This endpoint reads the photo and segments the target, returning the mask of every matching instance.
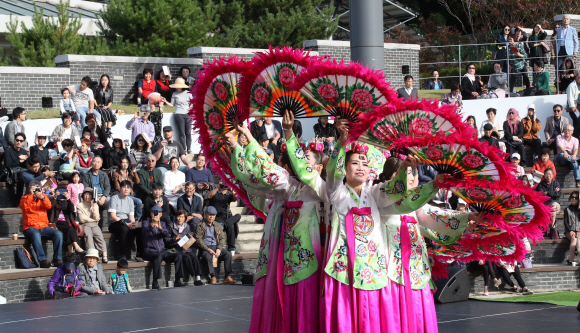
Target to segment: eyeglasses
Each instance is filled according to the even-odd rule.
[[[566,128],[565,132],[573,132],[573,130],[567,129]]]
[[[553,111],[556,113],[562,112],[562,110],[561,110],[557,109]]]
[[[145,140],[143,139],[137,139],[137,142],[145,142]]]
[[[511,28],[508,28],[504,29],[504,31],[509,31],[510,29]]]
[[[15,142],[24,142],[24,140],[16,139],[15,138]]]
[[[475,69],[475,67],[468,67],[468,69]]]

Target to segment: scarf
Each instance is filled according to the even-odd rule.
[[[92,163],[92,158],[93,160],[94,155],[90,152],[87,153],[87,157],[86,161],[81,151],[77,151],[77,156],[79,161],[79,165],[84,168],[90,168]]]
[[[467,73],[463,75],[465,76],[463,77],[467,77],[471,82],[472,84],[475,80],[475,75],[472,75]]]
[[[514,108],[510,108],[508,111],[507,121],[511,129],[512,135],[513,135],[517,132],[517,128],[519,124],[521,119],[519,115],[519,111]],[[509,113],[513,111],[514,113],[515,119],[513,122],[509,120]]]

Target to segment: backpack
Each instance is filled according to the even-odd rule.
[[[27,250],[23,247],[18,247],[20,248],[15,249],[16,263],[18,268],[26,269],[33,268],[37,268],[38,266],[35,262],[35,261]]]

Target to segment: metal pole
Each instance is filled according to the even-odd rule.
[[[384,70],[384,46],[383,23],[383,0],[349,0],[350,11],[349,13],[350,17],[351,37],[350,43],[351,49],[351,61],[359,61],[365,66],[369,66],[370,68]]]
[[[508,43],[507,43],[505,44],[506,54],[507,73],[508,85],[508,90],[509,88],[508,94],[508,98],[511,97],[511,93],[512,93],[515,87],[513,87],[512,86],[510,83],[511,82],[510,73],[509,53],[510,52],[509,45]],[[515,79],[514,82],[514,86],[515,86]]]
[[[461,85],[461,52],[461,44],[459,44],[458,47],[458,70],[459,84]]]

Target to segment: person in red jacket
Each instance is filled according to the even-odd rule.
[[[54,254],[52,264],[58,268],[62,263],[62,244],[63,240],[62,233],[58,230],[48,226],[48,219],[47,212],[52,206],[50,200],[46,194],[42,193],[42,188],[40,182],[36,181],[31,181],[29,185],[29,194],[24,195],[20,201],[20,207],[22,211],[23,231],[25,238],[31,241],[41,268],[51,268],[51,263],[46,257],[42,244],[42,237],[46,237],[52,240]]]
[[[550,149],[546,148],[542,148],[541,159],[535,162],[530,172],[535,179],[534,182],[539,184],[538,178],[544,181],[544,171],[548,168],[552,169],[554,173],[553,177],[556,178],[556,171],[554,163],[550,159]]]

